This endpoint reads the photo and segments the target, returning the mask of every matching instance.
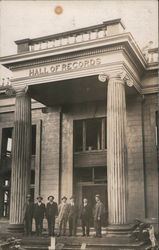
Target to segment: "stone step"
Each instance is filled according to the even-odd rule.
[[[135,248],[131,246],[121,246],[123,247],[115,246],[108,246],[104,245],[104,246],[99,245],[95,245],[89,246],[86,245],[86,248],[82,248],[88,250],[120,250],[118,249],[123,250],[128,250],[126,249],[133,250],[150,250],[151,248],[151,247],[149,244],[148,246],[136,247]],[[70,246],[58,247],[58,244],[55,249],[56,250],[77,250],[82,249],[81,245],[77,246]],[[48,250],[48,247],[40,246],[23,246],[23,249],[26,250]]]
[[[24,250],[48,250],[48,247],[44,246],[22,246]]]
[[[102,238],[86,237],[70,237],[64,236],[66,237],[56,237],[56,250],[76,250],[81,249],[82,243],[86,243],[86,248],[82,248],[88,250],[118,250],[127,250],[125,249],[134,250],[150,250],[151,248],[150,244],[145,244],[142,242],[135,242],[130,238],[125,237],[127,238],[121,237],[123,238],[111,237],[107,237],[103,236]],[[21,238],[21,245],[23,249],[28,250],[47,250],[50,248],[48,248],[51,244],[51,238],[46,236],[38,237],[35,236],[27,237],[20,235],[23,237],[19,237],[17,238]]]
[[[88,250],[110,250],[115,250],[119,249],[123,250],[125,249],[136,250],[149,250],[151,245],[147,244],[147,245],[142,242],[135,242],[130,239],[124,239],[118,238],[120,239],[114,238],[98,238],[88,237],[90,238],[84,237],[57,237],[56,240],[56,249],[71,250],[81,249],[82,243],[86,243],[86,248],[82,248]],[[48,246],[50,246],[50,242],[51,242],[50,238],[35,237],[29,238],[26,237],[22,239],[22,247],[26,250],[48,250]]]

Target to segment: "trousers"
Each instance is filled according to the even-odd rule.
[[[89,236],[90,228],[90,224],[89,220],[85,219],[82,219],[82,228],[83,236],[87,235],[88,236]]]
[[[27,235],[31,235],[32,231],[32,218],[26,218],[25,221],[24,226],[25,234]]]
[[[59,234],[61,235],[65,235],[66,234],[66,230],[67,220],[66,218],[62,218],[59,222]]]
[[[99,220],[95,219],[94,222],[94,226],[96,234],[97,237],[101,237],[101,220]]]
[[[76,234],[77,219],[76,217],[70,216],[69,219],[69,235],[72,236],[72,235],[75,236]]]
[[[55,217],[49,218],[49,216],[47,220],[48,222],[48,228],[49,236],[55,236],[54,230],[55,228]]]
[[[35,219],[36,230],[36,234],[37,236],[41,236],[43,228],[43,219],[37,219],[39,220]]]

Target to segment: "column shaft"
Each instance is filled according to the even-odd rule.
[[[126,224],[126,109],[125,94],[125,90],[124,81],[117,77],[115,78],[110,78],[108,83],[107,100],[107,167],[108,189],[108,200],[109,222],[111,224]]]
[[[13,135],[13,145],[12,156],[11,179],[11,191],[10,214],[10,224],[21,225],[23,224],[24,216],[24,205],[26,200],[26,196],[29,191],[30,181],[31,154],[31,100],[29,96],[23,92],[18,92],[16,95],[15,113],[15,117]]]

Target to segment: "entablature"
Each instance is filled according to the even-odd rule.
[[[144,91],[144,85],[142,85],[143,76],[149,71],[149,72],[153,71],[157,75],[158,64],[153,60],[151,55],[151,60],[144,56],[144,55],[130,33],[124,33],[124,27],[119,18],[99,25],[64,33],[57,34],[52,36],[34,39],[25,39],[16,41],[17,45],[20,46],[28,44],[28,48],[21,51],[22,46],[18,54],[2,58],[1,59],[2,65],[10,69],[13,73],[12,85],[17,86],[24,84],[28,85],[44,84],[48,82],[52,82],[89,76],[100,74],[102,72],[124,69],[132,80],[137,91],[142,94]],[[61,42],[59,46],[54,46],[43,49],[36,50],[30,49],[34,44],[47,42],[53,40],[65,38],[70,36],[74,38],[74,35],[80,35],[83,34],[81,40],[76,40],[72,43],[68,42],[64,44]],[[149,50],[149,52],[154,55],[157,50]],[[87,39],[83,39],[85,34],[89,35]],[[95,32],[96,36],[94,38],[90,35]]]

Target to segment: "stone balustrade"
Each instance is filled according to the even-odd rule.
[[[148,52],[148,61],[149,63],[153,63],[158,62],[158,48],[152,48],[154,49],[150,49]]]
[[[15,42],[17,44],[18,48],[18,53],[29,52],[37,51],[42,50],[53,48],[55,48],[76,44],[82,43],[104,38],[108,36],[115,35],[119,34],[123,32],[125,28],[120,19],[115,19],[115,20],[104,22],[101,24],[92,26],[85,28],[78,29],[61,33],[49,36],[42,37],[34,39],[27,39],[19,40]]]
[[[46,49],[63,46],[67,45],[74,44],[97,39],[102,38],[107,36],[107,33],[105,28],[104,28],[100,30],[94,30],[84,33],[78,34],[68,35],[61,37],[57,37],[47,40],[43,40],[38,42],[32,43],[34,44],[29,45],[29,51],[34,51]]]
[[[158,48],[152,48],[151,49],[147,49],[147,50],[143,52],[145,53],[143,53],[145,57],[147,62],[150,63],[158,63],[159,59],[158,61],[159,57],[158,59]]]

